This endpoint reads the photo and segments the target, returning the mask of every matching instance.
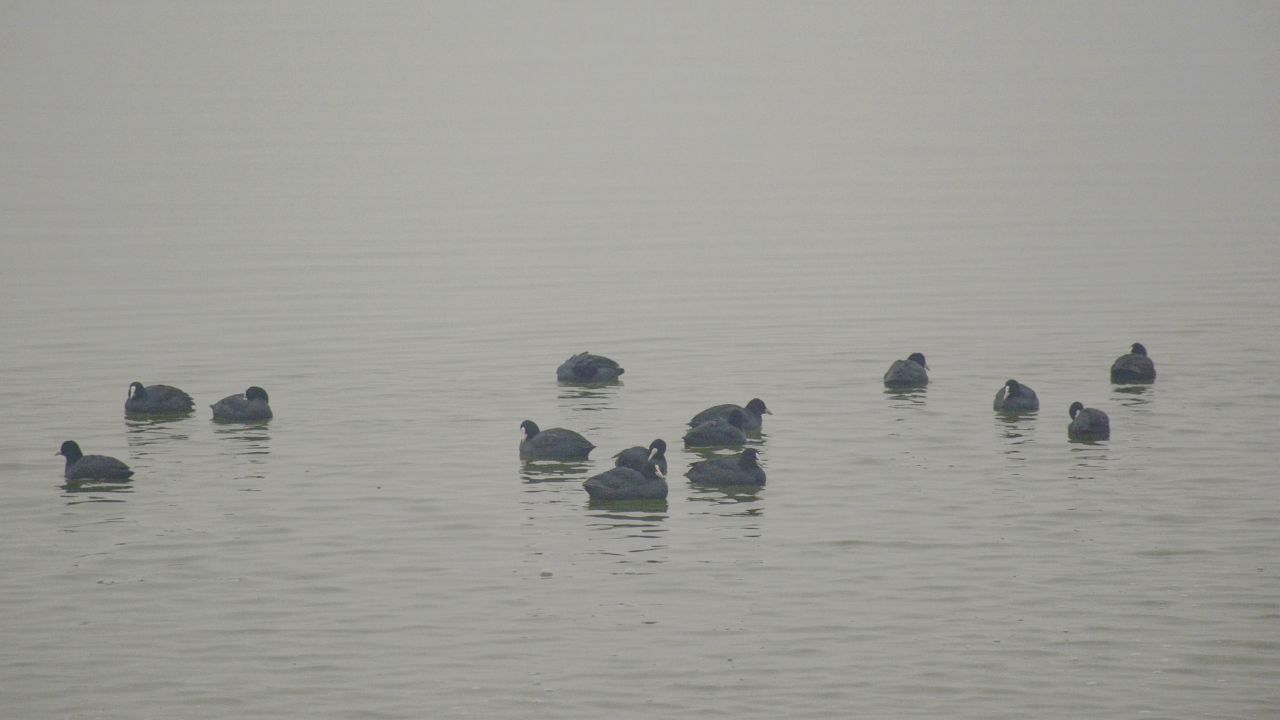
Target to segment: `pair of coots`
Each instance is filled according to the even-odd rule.
[[[758,398],[752,398],[745,407],[732,404],[724,404],[711,407],[695,415],[688,423],[692,428],[682,436],[686,447],[735,447],[745,444],[747,431],[757,431],[762,428],[763,414],[772,414],[763,401]]]
[[[1138,384],[1153,383],[1157,377],[1153,362],[1148,356],[1145,346],[1141,343],[1133,343],[1130,352],[1116,359],[1110,369],[1111,381],[1117,384]],[[896,360],[884,376],[885,385],[891,387],[914,387],[923,386],[928,383],[928,368],[924,355],[918,352],[912,354],[905,360]]]
[[[176,387],[160,384],[146,386],[136,381],[130,384],[124,408],[127,417],[179,415],[191,412],[194,407],[194,401],[188,393]],[[211,405],[214,420],[228,422],[253,422],[271,419],[273,414],[269,405],[269,396],[263,388],[251,385],[244,393],[229,396]]]
[[[1156,372],[1153,362],[1148,356],[1145,346],[1141,343],[1133,343],[1130,352],[1115,359],[1110,371],[1111,382],[1117,384],[1149,384],[1155,382]],[[1086,408],[1081,402],[1073,402],[1069,408],[1071,422],[1068,426],[1068,435],[1070,439],[1084,441],[1107,440],[1110,435],[1110,424],[1108,415],[1104,411],[1093,408]]]
[[[584,487],[592,500],[627,500],[666,499],[668,487],[665,477],[665,459],[659,460],[651,452],[638,468],[633,465],[638,456],[626,457],[636,449],[644,453],[645,449],[637,447],[624,451],[617,456],[617,466],[584,482]],[[736,486],[761,486],[765,484],[765,473],[758,463],[758,451],[754,448],[747,448],[738,456],[705,460],[693,464],[686,474],[692,482],[705,485]]]
[[[615,467],[584,482],[584,488],[593,500],[665,499],[668,492],[666,480],[667,462],[665,456],[666,442],[657,438],[648,448],[638,446],[626,449],[615,455]],[[520,458],[528,460],[582,461],[586,459],[595,446],[579,433],[563,428],[550,428],[543,431],[532,419],[521,422],[524,437],[519,446]]]
[[[616,467],[584,481],[584,488],[593,500],[628,500],[665,499],[669,491],[666,479],[665,442],[658,438],[647,450],[639,446],[622,451],[616,457]],[[758,451],[754,448],[746,448],[739,456],[706,460],[695,463],[686,474],[692,482],[705,485],[762,486],[765,482],[765,473],[758,463]]]

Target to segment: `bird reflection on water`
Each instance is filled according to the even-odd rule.
[[[573,481],[581,482],[587,475],[592,466],[590,462],[558,461],[525,461],[521,463],[520,477],[526,484],[557,483]],[[537,491],[539,488],[529,488],[529,491]]]
[[[1021,446],[1034,443],[1033,437],[1037,412],[1015,414],[999,412],[995,414],[996,426],[1000,438],[1007,441],[1007,447],[1003,452],[1008,459],[1021,461],[1026,459]]]
[[[892,401],[889,407],[901,409],[915,409],[924,405],[927,393],[927,386],[904,388],[885,388],[882,394]]]
[[[577,412],[593,412],[615,410],[613,402],[616,398],[619,390],[622,386],[621,381],[608,384],[580,386],[561,386],[558,395],[558,399],[562,408]]]
[[[667,500],[592,501],[588,502],[587,529],[593,533],[589,546],[597,554],[617,557],[621,563],[643,562],[648,564],[666,562],[669,546],[662,541],[668,529],[665,524],[669,516]]]
[[[249,479],[262,480],[266,477],[265,473],[267,457],[270,453],[270,437],[267,431],[268,427],[266,423],[257,424],[215,424],[214,431],[219,440],[226,441],[227,454],[246,459],[250,467],[246,471],[235,476],[239,480]]]
[[[178,423],[172,418],[136,419],[130,418],[125,420],[126,430],[126,440],[133,456],[142,457],[150,455],[149,446],[188,440],[190,436],[177,428]]]
[[[59,486],[62,493],[62,497],[66,498],[68,506],[91,503],[125,502],[125,496],[134,493],[132,480],[112,481],[93,480],[82,482],[68,482]]]
[[[1143,412],[1148,410],[1147,406],[1153,402],[1155,393],[1154,385],[1128,385],[1126,386],[1117,386],[1112,389],[1112,400],[1119,405]]]

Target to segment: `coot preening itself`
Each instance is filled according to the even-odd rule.
[[[267,392],[261,387],[251,386],[242,394],[232,395],[224,398],[211,406],[214,420],[225,422],[253,422],[269,420],[273,417]]]
[[[520,426],[526,437],[520,442],[519,449],[520,458],[528,460],[585,460],[591,450],[595,447],[580,434],[571,430],[556,428],[541,430],[537,424],[530,420],[524,420]]]
[[[894,362],[884,376],[884,385],[891,387],[911,387],[922,386],[928,384],[927,364],[924,355],[918,352],[910,354],[906,360],[898,360]]]
[[[626,371],[618,363],[606,357],[583,352],[569,357],[557,370],[557,380],[562,383],[593,384],[613,382]]]
[[[126,415],[146,415],[183,414],[193,411],[194,402],[190,395],[178,388],[161,384],[146,386],[136,381],[130,384],[124,409]]]
[[[643,471],[646,464],[651,461],[655,463],[663,475],[667,475],[668,467],[665,452],[667,448],[665,441],[659,438],[654,440],[648,448],[637,446],[625,449],[614,456],[616,467],[629,467],[638,471]]]
[[[1107,440],[1110,434],[1109,418],[1106,413],[1100,410],[1091,408],[1086,408],[1078,401],[1072,403],[1069,409],[1069,413],[1072,420],[1068,427],[1068,434],[1070,439],[1081,440]]]
[[[726,417],[716,417],[700,424],[688,431],[683,437],[686,446],[693,447],[709,447],[742,446],[746,441],[746,435],[744,429],[746,418],[745,413],[740,410],[731,410]]]
[[[766,478],[765,473],[758,463],[758,451],[754,448],[747,448],[737,457],[718,458],[701,461],[692,465],[686,475],[692,482],[709,485],[764,485]]]
[[[134,473],[126,464],[116,458],[100,455],[84,455],[76,442],[70,440],[63,442],[58,453],[66,458],[64,477],[69,480],[87,480],[92,479],[114,481],[124,481],[129,479]]]
[[[639,471],[630,467],[616,467],[590,478],[582,484],[592,500],[626,500],[665,499],[668,494],[668,485],[656,462],[650,461],[644,465],[644,471]]]
[[[1130,353],[1116,359],[1111,367],[1110,374],[1112,383],[1121,384],[1134,384],[1153,383],[1156,377],[1156,373],[1153,361],[1148,357],[1146,348],[1140,343],[1133,343]]]
[[[1005,384],[995,395],[993,406],[995,411],[1008,413],[1037,411],[1039,407],[1038,397],[1033,389],[1010,378]]]
[[[719,417],[723,417],[727,420],[728,415],[734,410],[743,412],[745,419],[743,429],[753,431],[762,429],[762,414],[772,414],[763,401],[758,398],[753,398],[743,407],[732,404],[724,404],[711,407],[695,415],[687,424],[695,427],[709,420]]]

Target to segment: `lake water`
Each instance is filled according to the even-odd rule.
[[[1280,356],[1280,13],[1267,4],[718,5],[6,4],[0,48],[0,402],[0,701],[9,717],[561,717],[1273,718],[1280,714],[1280,504],[1274,359]],[[682,475],[698,456],[679,447],[685,421],[704,406],[761,397],[774,411],[755,440],[769,483],[754,493],[695,488]],[[618,450],[662,437],[671,444],[670,499],[637,506],[590,505],[580,485]],[[522,466],[516,453],[522,419],[579,430],[599,447],[586,464]],[[176,384],[197,398],[193,417],[153,423],[125,421],[121,410],[130,381]],[[56,451],[65,438],[133,466],[132,484],[66,487]],[[557,386],[555,366],[582,349],[609,355],[627,368],[621,384],[587,389]],[[276,418],[264,426],[214,425],[207,405],[254,383],[269,390]],[[1144,389],[1111,386],[1107,367],[1136,340],[1148,346],[1160,378]],[[1111,414],[1110,442],[1068,443],[1067,406],[1076,399]],[[883,371],[913,350],[927,354],[933,379],[925,391],[885,392]],[[1008,420],[991,412],[992,395],[1012,376],[1039,392],[1040,413]]]

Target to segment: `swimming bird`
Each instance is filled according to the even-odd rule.
[[[1008,413],[1037,411],[1039,407],[1039,400],[1034,390],[1028,386],[1022,384],[1015,380],[1011,379],[996,393],[993,405],[994,410]]]
[[[744,429],[746,414],[741,409],[734,409],[729,412],[727,416],[717,416],[692,428],[683,437],[686,446],[693,447],[707,447],[740,446],[746,442],[746,435]]]
[[[582,485],[592,500],[624,500],[665,499],[668,494],[668,485],[663,473],[652,459],[646,463],[642,472],[630,467],[616,467],[587,479]]]
[[[519,446],[520,457],[527,460],[585,460],[590,452],[595,447],[580,434],[574,431],[561,428],[550,428],[542,431],[537,424],[530,420],[524,420],[520,426],[525,436]]]
[[[1121,356],[1115,360],[1110,370],[1111,382],[1118,384],[1140,384],[1153,383],[1156,377],[1156,372],[1153,361],[1148,357],[1146,347],[1140,343],[1133,343],[1130,353]]]
[[[659,438],[654,440],[649,447],[635,446],[621,451],[614,456],[616,467],[628,467],[642,472],[647,462],[654,461],[663,475],[667,475],[668,467],[665,452],[667,448],[665,441]]]
[[[128,481],[134,473],[126,464],[116,458],[100,455],[84,455],[77,442],[69,440],[63,442],[57,454],[66,457],[64,477],[69,480],[84,480],[93,479],[113,481]]]
[[[618,363],[606,357],[583,352],[570,357],[557,368],[557,380],[561,383],[594,384],[613,382],[626,371]]]
[[[1078,401],[1072,403],[1069,409],[1069,414],[1072,420],[1068,427],[1068,434],[1070,439],[1079,440],[1107,440],[1110,434],[1109,418],[1106,413],[1100,410],[1091,408],[1086,408]]]
[[[927,366],[925,356],[919,352],[910,354],[906,360],[898,360],[894,362],[884,376],[884,385],[891,387],[911,387],[927,385],[928,381]]]
[[[692,427],[717,417],[723,417],[727,419],[728,415],[734,410],[742,411],[745,419],[743,426],[745,430],[760,430],[762,426],[762,414],[772,414],[763,401],[758,398],[753,398],[743,407],[732,404],[725,404],[714,406],[696,414],[687,424]]]
[[[191,412],[194,407],[194,402],[190,395],[178,388],[161,384],[145,386],[136,381],[130,384],[124,409],[126,415],[169,414],[181,414]]]
[[[754,448],[746,448],[736,457],[715,458],[694,463],[686,474],[692,482],[709,485],[764,485],[766,480],[765,472],[758,463],[758,451]]]
[[[261,387],[251,386],[243,394],[231,395],[210,406],[213,412],[213,420],[227,422],[253,422],[269,420],[273,417],[267,392]]]

